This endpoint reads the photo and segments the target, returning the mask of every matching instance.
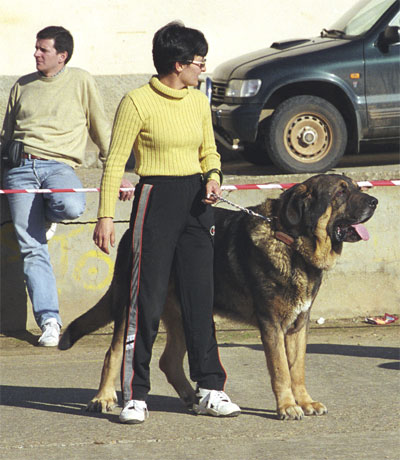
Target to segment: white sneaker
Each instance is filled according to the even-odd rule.
[[[149,415],[146,402],[139,400],[129,400],[125,405],[119,416],[119,419],[121,423],[131,424],[135,424],[142,423],[147,419]]]
[[[196,396],[200,399],[198,403],[193,405],[193,410],[196,414],[203,415],[207,415],[227,417],[232,417],[240,415],[241,410],[239,406],[232,402],[225,392],[198,388]]]
[[[39,346],[51,347],[57,346],[59,342],[60,330],[60,326],[55,318],[50,318],[42,327],[42,334],[38,341]]]
[[[56,231],[57,225],[57,223],[52,222],[54,223],[47,222],[46,225],[46,240],[49,241],[54,235]]]

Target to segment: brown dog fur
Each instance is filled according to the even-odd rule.
[[[310,309],[320,287],[323,271],[333,267],[342,250],[343,241],[354,242],[361,239],[350,225],[367,221],[375,211],[377,200],[361,191],[355,182],[347,177],[333,174],[320,174],[283,192],[278,199],[268,199],[253,210],[273,219],[271,223],[237,212],[216,208],[215,265],[215,294],[214,311],[222,316],[257,326],[260,331],[279,419],[300,419],[305,415],[321,415],[327,412],[325,405],[313,400],[305,388],[305,360]],[[125,307],[128,303],[129,289],[129,230],[120,241],[113,279],[108,291],[94,307],[71,323],[61,338],[59,349],[68,349],[81,337],[113,321],[115,326],[111,345],[105,357],[98,394],[88,403],[88,411],[110,411],[117,402],[115,384],[120,372],[125,324]],[[182,363],[186,352],[185,339],[181,323],[179,302],[176,296],[172,276],[162,319],[167,332],[166,346],[159,363],[161,369],[189,409],[196,400],[194,389],[185,376]],[[278,236],[283,234],[285,242]]]

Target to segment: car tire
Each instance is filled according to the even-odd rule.
[[[303,173],[324,172],[335,166],[343,155],[347,144],[347,128],[342,115],[331,103],[321,97],[303,95],[289,98],[278,106],[272,115],[264,140],[270,158],[275,165],[284,172],[295,173]]]
[[[265,133],[268,129],[268,126],[270,122],[268,117],[259,123],[258,128],[258,132],[256,140],[252,143],[248,142],[243,142],[243,148],[241,152],[241,156],[247,161],[255,165],[263,166],[272,164],[271,160],[266,149],[265,140]]]

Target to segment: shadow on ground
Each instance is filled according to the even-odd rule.
[[[118,422],[118,418],[116,413],[99,413],[89,412],[85,411],[87,402],[93,397],[96,391],[91,389],[67,388],[25,387],[20,386],[0,385],[0,404],[4,406],[17,407],[58,413],[100,418],[107,419],[111,422]],[[148,402],[149,410],[153,412],[189,413],[178,397],[174,397],[157,395],[149,395]],[[270,410],[255,408],[242,407],[242,413],[265,418],[276,419],[276,411]]]
[[[392,363],[385,363],[380,365],[379,367],[390,369],[396,369],[400,370],[400,348],[394,347],[379,347],[355,345],[329,344],[309,344],[307,347],[307,353],[312,354],[322,354],[357,357],[364,358],[375,358],[391,360],[398,360]],[[246,347],[258,351],[263,351],[263,347],[262,344],[248,344],[226,343],[224,344],[219,344],[219,348]]]
[[[52,412],[90,417],[104,418],[113,421],[119,421],[115,413],[101,413],[87,412],[86,409],[87,402],[95,395],[97,390],[92,389],[72,388],[27,387],[20,386],[0,385],[0,401],[1,405],[6,406],[17,407]],[[150,395],[148,401],[149,410],[157,412],[186,413],[186,409],[178,397],[173,397],[157,395]]]

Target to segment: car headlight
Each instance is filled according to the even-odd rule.
[[[229,81],[225,94],[226,97],[252,97],[256,95],[261,87],[262,82],[260,79],[242,80],[234,79]]]

